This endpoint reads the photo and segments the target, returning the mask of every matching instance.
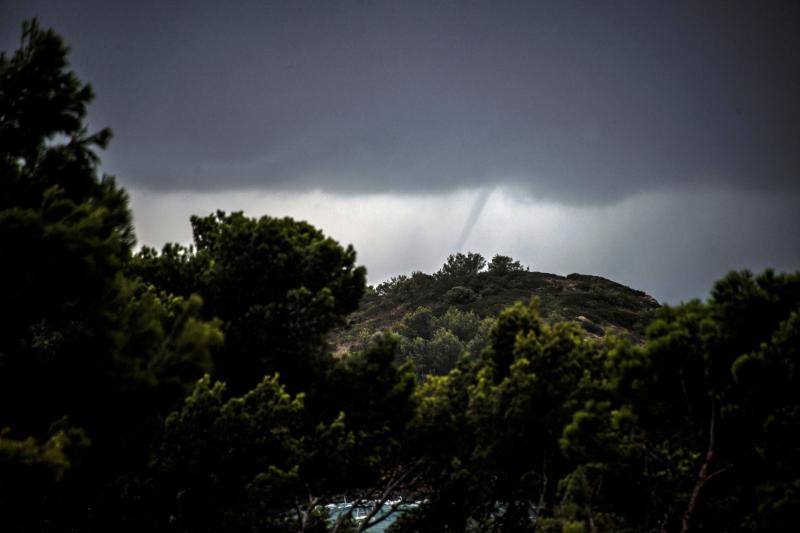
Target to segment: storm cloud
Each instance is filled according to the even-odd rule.
[[[516,186],[535,199],[568,204],[600,204],[647,192],[715,187],[728,190],[800,192],[800,30],[800,3],[667,2],[580,2],[374,1],[104,2],[88,0],[80,2],[23,2],[5,8],[2,26],[4,46],[22,18],[37,14],[73,44],[73,63],[99,94],[92,118],[99,126],[110,124],[118,135],[106,159],[108,169],[135,186],[160,191],[236,189],[307,190],[354,193],[435,193],[491,185]]]
[[[372,284],[411,270],[435,271],[449,254],[460,249],[511,255],[537,271],[600,274],[671,302],[706,294],[712,282],[730,269],[798,269],[800,257],[800,2],[659,1],[603,2],[554,1],[354,0],[333,1],[279,0],[196,1],[0,0],[0,50],[15,49],[22,20],[36,15],[63,36],[72,49],[72,66],[97,92],[89,117],[93,129],[111,126],[116,137],[103,156],[103,171],[115,174],[131,193],[139,242],[159,247],[166,241],[190,241],[189,216],[221,209],[304,218],[344,243],[354,243]]]

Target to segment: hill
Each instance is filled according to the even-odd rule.
[[[655,299],[645,293],[598,276],[573,274],[567,276],[529,271],[507,256],[496,256],[487,267],[485,259],[478,254],[456,254],[451,256],[441,270],[433,274],[419,272],[398,276],[375,287],[370,287],[362,299],[358,310],[350,315],[347,326],[336,332],[333,341],[337,354],[361,348],[377,333],[391,330],[401,335],[401,350],[409,356],[414,356],[413,342],[417,338],[417,349],[425,342],[434,342],[437,330],[448,329],[468,353],[471,341],[476,350],[483,345],[495,316],[504,308],[518,301],[528,302],[533,298],[538,299],[540,315],[548,322],[575,321],[582,327],[588,338],[610,335],[627,336],[638,342],[642,340],[645,327],[659,305]],[[443,343],[444,334],[440,333],[438,340]],[[451,337],[454,352],[458,348]]]

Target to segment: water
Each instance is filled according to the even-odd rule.
[[[371,533],[383,533],[395,522],[404,511],[418,506],[420,502],[409,502],[400,505],[394,513],[380,523],[365,530]],[[343,514],[346,513],[353,507],[351,503],[344,502],[336,504],[330,504],[326,506],[333,522]],[[370,513],[377,502],[373,501],[367,501],[362,505],[355,508],[352,513],[352,517],[358,522],[364,519]],[[392,508],[399,501],[388,501],[382,505],[380,509],[373,519],[381,516]]]

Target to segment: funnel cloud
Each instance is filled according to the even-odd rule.
[[[462,230],[455,247],[455,251],[465,251],[464,247],[470,236],[475,226],[479,220],[493,190],[484,188],[478,191],[473,205],[468,215]]]

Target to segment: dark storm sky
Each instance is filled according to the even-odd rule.
[[[93,126],[111,125],[117,137],[104,157],[105,167],[133,190],[158,195],[247,191],[320,192],[368,198],[372,195],[447,195],[463,189],[507,187],[519,201],[547,202],[566,208],[617,205],[643,195],[701,195],[713,202],[716,193],[780,206],[781,220],[773,220],[755,240],[783,239],[787,249],[771,263],[797,268],[799,227],[800,165],[800,2],[676,2],[276,1],[196,2],[18,1],[0,0],[0,46],[13,49],[21,20],[34,14],[61,33],[72,47],[72,64],[83,78],[91,81],[98,95],[91,114]],[[737,207],[728,212],[709,205],[713,223],[723,228],[742,214]],[[668,299],[686,295],[674,286],[661,296]],[[465,232],[460,219],[447,248]],[[770,257],[750,256],[753,264],[770,264]],[[476,195],[476,205],[488,197],[485,191]]]

